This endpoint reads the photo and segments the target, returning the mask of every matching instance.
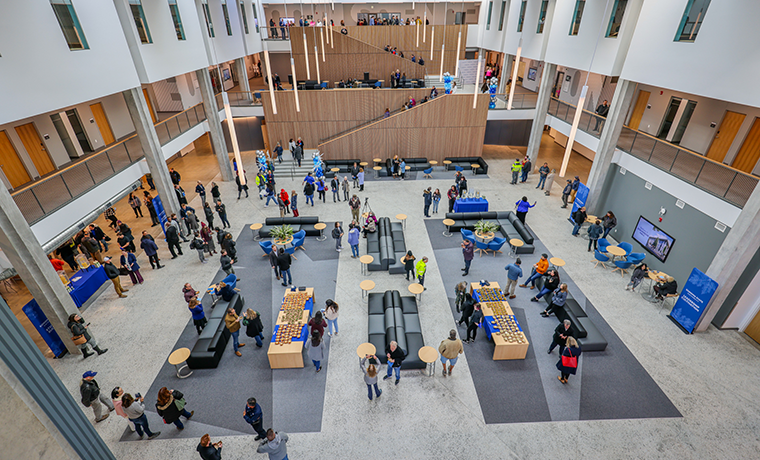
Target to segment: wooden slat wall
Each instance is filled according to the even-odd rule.
[[[395,155],[410,157],[426,157],[430,160],[436,160],[441,163],[445,157],[481,156],[487,116],[488,94],[478,95],[478,105],[476,109],[472,109],[472,95],[461,94],[443,96],[408,111],[403,112],[321,145],[320,149],[327,159],[346,159],[357,158],[371,163],[374,157],[387,158]]]
[[[411,94],[417,101],[430,94],[430,89],[401,90],[397,89],[332,89],[330,90],[298,91],[301,111],[297,112],[295,106],[294,91],[275,91],[278,114],[273,114],[268,91],[262,91],[262,99],[269,139],[273,147],[280,140],[285,146],[290,138],[302,137],[306,148],[317,148],[318,143],[324,139],[383,115],[386,107],[393,111],[401,107]]]

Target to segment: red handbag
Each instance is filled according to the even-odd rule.
[[[577,357],[573,356],[571,351],[568,349],[570,353],[570,356],[566,356],[563,354],[561,358],[562,365],[563,367],[572,368],[577,368],[578,363],[577,361]]]

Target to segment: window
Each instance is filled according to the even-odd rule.
[[[225,23],[228,36],[232,36],[232,31],[230,22],[229,18],[228,9],[226,2],[223,1],[222,6]]]
[[[537,34],[541,34],[543,33],[546,17],[548,6],[548,0],[543,0],[541,6],[539,14],[537,30]]]
[[[82,50],[89,49],[84,33],[73,6],[70,0],[50,0],[53,9],[68,45],[70,50]]]
[[[518,32],[522,32],[523,28],[523,25],[525,14],[527,4],[527,0],[523,0],[521,4],[520,13],[518,19],[517,33]]]
[[[617,38],[627,4],[627,0],[615,0],[613,7],[609,25],[605,36],[609,38]]]
[[[710,0],[688,0],[680,25],[674,40],[675,41],[693,42],[696,38],[710,2]]]
[[[214,38],[215,36],[214,30],[208,5],[208,0],[202,0],[202,4],[205,22],[206,22],[208,34],[210,38]]]
[[[177,0],[168,0],[168,2],[178,41],[179,40],[185,40],[185,36],[177,3]]]
[[[569,35],[578,35],[580,25],[585,5],[585,0],[576,0],[576,4],[575,6],[573,18],[570,30]]]
[[[141,4],[141,0],[129,0],[130,7],[140,39],[143,44],[148,44],[152,43],[152,39],[149,30],[144,14],[143,8]]]
[[[492,15],[493,1],[490,1],[489,4],[487,17],[486,30],[490,30],[490,26],[491,20]]]
[[[502,2],[498,30],[502,32],[505,14],[506,6],[506,1],[504,0]]]
[[[240,8],[244,29],[245,34],[249,34],[249,31],[245,9],[245,5],[243,0],[240,0]]]
[[[257,9],[258,7],[256,3],[254,1],[253,5],[254,21],[256,32],[257,34],[260,33],[259,28],[258,20]]]

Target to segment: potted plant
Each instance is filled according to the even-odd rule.
[[[494,222],[481,220],[476,223],[474,227],[476,236],[483,239],[492,239],[494,236],[494,232],[499,229],[499,225]]]
[[[292,226],[288,224],[284,224],[284,225],[273,227],[270,232],[270,235],[274,238],[276,242],[281,243],[286,241],[290,239],[295,232]]]

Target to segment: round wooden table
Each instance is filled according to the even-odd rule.
[[[549,259],[550,263],[556,267],[560,267],[565,265],[567,263],[562,259],[557,257],[553,257]]]
[[[280,246],[286,246],[291,243],[294,239],[293,235],[291,235],[287,238],[282,240],[280,239],[274,238],[273,240],[273,244]]]
[[[326,227],[326,223],[320,222],[316,224],[315,223],[314,228],[320,231],[320,236],[316,238],[318,242],[319,241],[324,241],[326,238],[323,231]]]
[[[376,352],[376,346],[371,343],[367,342],[359,345],[356,351],[359,358],[362,359],[367,355],[374,355]]]
[[[481,167],[479,164],[474,164],[474,163],[470,165],[472,169],[473,175],[476,175],[477,173],[477,169]]]
[[[405,228],[406,227],[406,223],[407,215],[403,214],[397,214],[395,217],[402,222],[402,226]]]
[[[368,164],[368,162],[360,162],[359,165],[363,167],[366,167]]]
[[[189,357],[191,353],[190,349],[186,348],[180,348],[171,353],[168,359],[169,364],[174,365],[176,369],[176,374],[178,378],[183,379],[189,377],[194,372],[188,368],[186,361]],[[190,371],[182,375],[183,369],[187,369]]]
[[[444,230],[443,235],[443,236],[447,237],[451,237],[452,235],[450,231],[450,226],[455,224],[455,221],[451,219],[443,219],[443,224],[447,227],[445,232]]]
[[[626,250],[617,246],[609,246],[606,248],[606,252],[614,256],[612,259],[614,262],[614,257],[622,257],[626,255]]]
[[[429,162],[431,166],[435,167],[438,163],[438,161],[434,160],[430,160]]]
[[[449,160],[444,160],[443,162],[444,166],[444,170],[448,171],[449,167],[449,166],[452,162]]]
[[[378,163],[382,162],[383,160],[380,158],[375,158],[374,157],[373,162]]]
[[[374,176],[376,179],[379,175],[379,171],[383,168],[379,166],[374,166],[373,169],[375,171]]]
[[[364,255],[359,258],[360,263],[361,261],[362,270],[362,274],[368,274],[368,264],[372,263],[374,261],[374,257],[370,255]]]
[[[263,224],[259,223],[255,223],[250,226],[250,228],[254,241],[260,241],[261,239],[258,233],[258,231],[262,228]]]
[[[428,374],[430,376],[434,375],[435,371],[435,365],[438,358],[438,352],[435,348],[428,346],[424,346],[418,350],[418,356],[422,361],[426,363],[426,371],[429,367],[430,370]]]
[[[422,294],[424,290],[424,286],[418,283],[415,283],[408,286],[408,288],[409,292],[416,296],[419,302],[421,299],[421,294]]]
[[[650,281],[649,289],[641,294],[644,299],[650,302],[656,302],[656,298],[654,294],[654,288],[655,282],[662,281],[660,282],[665,282],[668,275],[663,272],[655,270],[648,270],[648,278]]]
[[[517,248],[521,247],[525,244],[522,240],[514,238],[509,241],[509,242],[511,249],[510,253],[510,257],[515,258],[516,256],[516,252]]]
[[[340,168],[336,167],[332,168],[331,167],[330,171],[336,173],[334,172],[339,172],[340,170]]]
[[[375,285],[374,281],[369,280],[365,280],[360,283],[360,287],[362,291],[362,299],[369,296],[368,295],[368,291],[374,289]]]
[[[493,240],[495,236],[494,232],[489,232],[484,234],[477,231],[476,231],[474,232],[473,232],[476,239],[483,243],[487,243]]]

